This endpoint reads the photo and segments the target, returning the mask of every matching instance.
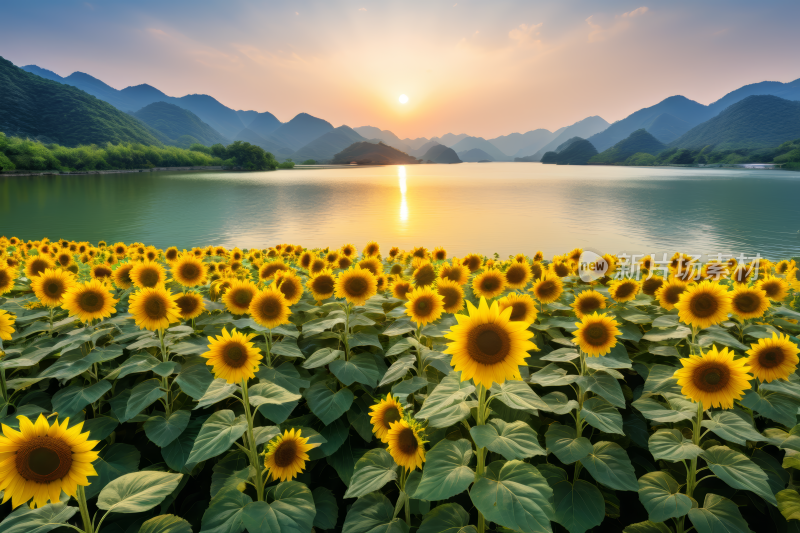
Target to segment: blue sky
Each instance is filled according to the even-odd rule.
[[[373,125],[410,137],[462,132],[487,137],[539,128],[555,129],[594,114],[611,122],[671,95],[682,94],[706,105],[741,85],[765,80],[788,81],[800,78],[800,32],[796,31],[800,1],[627,1],[567,0],[545,2],[499,1],[326,1],[222,2],[181,0],[168,2],[49,1],[4,3],[0,55],[18,65],[35,64],[65,76],[76,70],[88,73],[119,89],[146,82],[173,96],[195,93],[210,94],[229,107],[271,112],[284,121],[304,111],[341,125]],[[409,104],[398,104],[399,94],[408,94]]]

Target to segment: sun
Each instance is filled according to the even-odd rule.
[[[399,102],[402,104],[406,104],[409,100],[408,96],[404,94],[401,94],[399,97]]]

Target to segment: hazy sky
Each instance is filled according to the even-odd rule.
[[[304,111],[337,125],[374,125],[403,137],[466,133],[487,138],[539,128],[555,129],[596,114],[611,122],[672,95],[681,94],[706,104],[745,84],[766,80],[789,82],[800,77],[800,33],[796,28],[800,7],[798,0],[560,0],[556,1],[468,0],[285,0],[267,1],[139,0],[132,2],[41,0],[37,2],[3,2],[0,55],[20,66],[35,64],[64,76],[76,71],[86,72],[117,88],[147,83],[173,96],[205,92],[231,108],[273,112],[283,122]],[[402,93],[410,98],[404,106],[397,101]]]

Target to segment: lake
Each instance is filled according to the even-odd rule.
[[[548,256],[578,247],[613,253],[731,253],[781,258],[800,255],[800,173],[764,170],[559,166],[534,163],[468,163],[455,165],[423,165],[326,169],[301,169],[251,173],[218,171],[166,172],[73,176],[0,177],[0,234],[28,239],[63,238],[79,241],[141,241],[161,248],[215,245],[264,248],[280,243],[302,244],[307,247],[336,247],[352,241],[359,249],[369,240],[377,240],[383,247],[444,246],[451,255],[500,253],[501,257],[520,252],[530,255],[540,249]]]

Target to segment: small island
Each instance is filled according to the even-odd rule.
[[[354,143],[335,155],[332,161],[333,164],[350,164],[354,163],[360,165],[395,165],[418,164],[418,159],[381,142],[377,143],[373,143],[364,141]]]

